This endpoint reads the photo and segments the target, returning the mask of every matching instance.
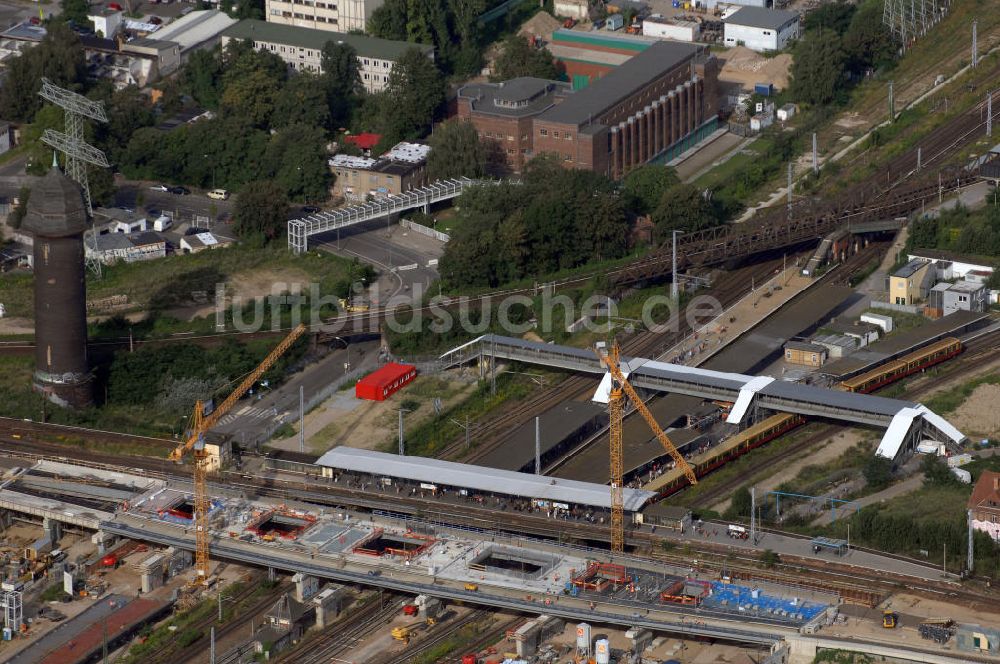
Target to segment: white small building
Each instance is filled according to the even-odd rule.
[[[691,42],[697,41],[700,37],[700,24],[694,21],[672,20],[659,15],[654,15],[642,21],[642,34],[645,36],[678,41]]]
[[[588,0],[555,0],[553,10],[555,15],[561,17],[572,18],[578,20],[586,20],[589,16],[589,4]]]
[[[186,236],[181,238],[179,243],[182,253],[197,253],[206,250],[217,249],[231,244],[234,240],[215,235],[209,232],[202,232],[194,235]]]
[[[759,52],[782,50],[792,41],[799,37],[799,13],[790,11],[767,9],[758,7],[743,7],[724,20],[724,42],[727,47],[742,45]]]
[[[123,12],[119,10],[113,10],[105,8],[98,13],[92,14],[87,17],[94,25],[95,35],[109,39],[113,39],[123,24]]]
[[[138,232],[143,232],[149,230],[146,218],[139,218],[137,219],[118,219],[112,222],[110,229],[114,233],[128,234]]]
[[[786,122],[792,118],[797,111],[797,106],[792,103],[788,103],[777,109],[777,117],[780,122]]]

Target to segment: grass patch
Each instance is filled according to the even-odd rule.
[[[43,602],[61,601],[68,596],[64,590],[62,582],[58,582],[48,587],[40,596],[40,600]]]
[[[870,444],[859,442],[842,453],[839,457],[822,464],[811,464],[803,467],[793,479],[782,483],[777,487],[778,491],[808,495],[818,495],[826,487],[832,483],[836,483],[860,472],[867,462],[872,452]]]
[[[924,404],[931,410],[939,414],[946,414],[955,410],[970,397],[977,387],[986,384],[1000,384],[1000,375],[986,375],[974,379],[963,384],[942,392],[924,400]]]
[[[91,273],[87,273],[87,298],[92,301],[123,294],[129,299],[126,311],[149,310],[159,312],[205,299],[213,300],[217,284],[228,282],[238,275],[271,270],[302,276],[306,289],[311,282],[318,283],[322,294],[334,292],[340,283],[348,280],[352,270],[357,274],[361,271],[350,260],[327,253],[309,252],[300,256],[292,256],[283,245],[258,248],[236,245],[228,248],[135,263],[121,263],[104,267],[100,280]],[[0,275],[0,302],[4,302],[8,316],[31,317],[33,310],[33,275],[21,270]],[[177,332],[179,327],[186,331],[191,328],[190,324],[165,318],[160,333]],[[214,317],[208,317],[209,326],[214,325]]]
[[[812,426],[808,425],[792,433],[787,434],[746,455],[728,463],[718,470],[699,480],[698,484],[667,498],[666,503],[671,504],[689,506],[696,501],[704,494],[751,472],[756,468],[767,466],[772,459],[804,436],[811,435],[815,430]]]

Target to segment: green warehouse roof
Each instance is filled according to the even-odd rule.
[[[414,43],[388,40],[361,35],[344,33],[272,23],[253,19],[244,19],[223,32],[223,37],[273,43],[318,50],[322,50],[328,42],[342,42],[353,47],[359,57],[369,57],[395,61],[411,48],[416,48],[426,53],[433,53],[433,47]]]

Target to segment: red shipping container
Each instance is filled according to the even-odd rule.
[[[417,374],[415,366],[395,363],[388,363],[379,369],[366,376],[357,382],[355,393],[357,398],[378,401],[383,401],[415,378]]]

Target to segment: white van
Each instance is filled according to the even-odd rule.
[[[224,189],[213,189],[207,193],[207,196],[212,199],[219,200],[227,200],[229,196],[229,192]]]
[[[171,218],[165,215],[162,215],[155,220],[153,226],[155,231],[160,232],[164,232],[172,227],[172,222]]]

